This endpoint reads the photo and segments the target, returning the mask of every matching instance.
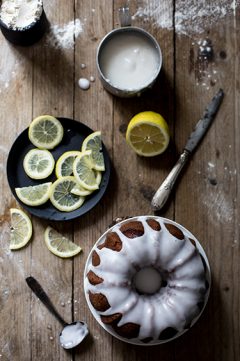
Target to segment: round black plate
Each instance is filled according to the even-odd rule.
[[[35,207],[28,206],[22,203],[18,198],[15,191],[15,188],[38,184],[52,181],[53,183],[56,178],[54,170],[52,175],[41,181],[32,179],[27,176],[23,168],[23,160],[27,152],[31,149],[36,147],[30,142],[28,135],[28,127],[20,134],[13,144],[8,156],[7,165],[7,176],[9,185],[14,196],[21,205],[30,213],[38,217],[50,220],[58,221],[62,221],[74,219],[84,214],[93,208],[102,198],[108,186],[110,175],[110,160],[107,151],[103,143],[103,152],[106,170],[102,174],[102,179],[99,189],[87,197],[84,203],[80,208],[70,212],[62,212],[56,209],[49,201],[41,206]],[[82,123],[66,118],[58,118],[63,126],[64,130],[64,137],[60,144],[54,149],[51,152],[55,160],[56,161],[64,152],[72,150],[80,150],[83,140],[94,131]]]

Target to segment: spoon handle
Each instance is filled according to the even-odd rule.
[[[56,318],[64,327],[67,323],[64,320],[59,314],[53,305],[51,301],[48,296],[43,289],[36,279],[31,276],[26,278],[26,281],[28,285],[31,289],[46,307]]]

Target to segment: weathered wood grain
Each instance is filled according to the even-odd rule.
[[[26,352],[31,348],[30,335],[30,329],[31,325],[30,316],[30,298],[28,293],[23,291],[25,284],[24,277],[29,273],[31,262],[31,247],[28,247],[18,252],[11,252],[9,249],[9,238],[10,228],[9,209],[16,206],[16,202],[11,194],[6,177],[6,166],[7,158],[10,146],[18,135],[28,124],[28,119],[31,118],[32,110],[32,74],[31,61],[33,54],[32,49],[20,51],[9,44],[1,35],[0,42],[1,51],[0,64],[1,129],[0,136],[0,182],[1,186],[0,199],[0,223],[1,227],[0,246],[0,315],[1,319],[0,334],[0,351],[1,359],[5,361],[13,359],[17,360],[20,355],[25,356],[21,359],[26,360]],[[23,104],[29,105],[23,108]]]
[[[236,294],[239,283],[236,278],[235,272],[239,275],[239,267],[237,263],[233,267],[233,260],[239,257],[239,249],[236,234],[236,208],[237,191],[239,184],[235,148],[238,142],[234,128],[235,118],[239,111],[237,103],[236,80],[239,74],[235,73],[240,60],[235,56],[237,52],[235,27],[238,20],[232,16],[226,18],[200,35],[191,34],[189,38],[177,35],[176,42],[176,85],[177,111],[178,119],[175,130],[175,143],[180,152],[189,134],[213,95],[222,87],[225,93],[225,98],[218,115],[183,175],[176,190],[175,216],[177,221],[183,224],[197,236],[207,253],[211,267],[213,280],[211,296],[205,312],[197,324],[188,334],[176,341],[175,346],[179,359],[193,358],[197,360],[202,360],[201,350],[204,350],[204,360],[238,360],[239,344],[236,340],[239,336],[239,306],[236,306]],[[208,59],[199,56],[200,47],[205,39],[211,40],[213,50],[213,57]]]
[[[43,114],[50,114],[54,116],[64,116],[69,118],[73,118],[73,99],[74,95],[73,91],[74,77],[74,48],[67,49],[63,48],[56,49],[44,39],[34,47],[33,70],[33,117]],[[49,222],[44,222],[35,218],[33,223],[35,234],[32,247],[31,264],[31,274],[38,279],[48,294],[53,303],[67,322],[72,322],[72,316],[73,302],[72,295],[72,271],[73,263],[71,259],[61,259],[50,253],[45,244],[44,239],[44,231]],[[31,356],[33,360],[43,358],[51,360],[72,360],[71,353],[66,353],[59,345],[58,336],[62,327],[38,300],[33,294],[31,311],[32,323]],[[46,3],[46,12],[48,14],[50,25],[56,25],[63,26],[74,19],[74,1],[57,1],[49,3],[49,9]],[[72,237],[72,224],[54,224],[53,222],[52,226],[67,236]]]
[[[102,138],[111,158],[113,153],[112,133],[114,129],[113,118],[113,99],[104,90],[98,78],[96,67],[96,49],[102,37],[112,29],[112,2],[106,1],[85,1],[76,1],[76,17],[82,20],[86,19],[83,32],[76,43],[75,52],[75,90],[74,111],[75,119],[84,123],[94,130],[100,130],[102,133]],[[113,217],[113,203],[115,188],[112,178],[109,189],[100,203],[86,215],[82,217],[74,223],[74,241],[83,248],[83,252],[82,256],[74,259],[74,291],[73,296],[76,301],[74,304],[74,318],[86,320],[89,326],[91,335],[86,342],[85,346],[76,351],[75,356],[75,360],[91,360],[96,359],[100,361],[107,360],[112,353],[112,339],[97,323],[90,313],[86,303],[83,288],[83,276],[85,263],[88,255],[94,244],[111,222]],[[89,91],[84,91],[78,87],[78,79],[81,77],[89,79],[91,75],[96,79],[91,84]],[[81,64],[87,65],[83,70]]]
[[[238,7],[235,16],[230,14],[201,34],[178,35],[173,29],[167,30],[156,25],[158,19],[137,16],[132,20],[134,25],[142,27],[151,33],[159,42],[163,55],[163,67],[159,78],[153,88],[139,98],[125,99],[116,98],[105,91],[97,75],[95,58],[97,46],[104,35],[115,27],[119,27],[118,8],[125,5],[126,1],[53,0],[43,2],[50,24],[63,25],[74,19],[80,19],[84,29],[70,49],[56,49],[47,42],[46,36],[37,44],[26,49],[12,46],[0,35],[0,98],[2,130],[0,134],[0,185],[0,223],[1,227],[0,246],[0,336],[0,359],[5,361],[70,360],[108,361],[137,360],[175,360],[238,361],[240,350],[239,279],[240,275],[239,256],[239,172],[240,168],[239,157],[240,148],[239,135],[239,38],[240,28]],[[226,95],[220,111],[204,140],[184,171],[169,202],[160,215],[174,219],[188,228],[200,240],[209,258],[213,277],[213,285],[209,303],[197,324],[186,334],[177,340],[158,347],[138,347],[118,341],[101,328],[92,316],[88,308],[83,291],[83,275],[86,259],[93,245],[116,217],[153,214],[150,205],[152,195],[173,166],[186,141],[188,136],[207,104],[219,87],[223,88]],[[17,252],[9,252],[9,208],[18,206],[8,187],[5,171],[8,152],[14,140],[29,124],[33,117],[45,113],[73,118],[86,124],[94,130],[101,130],[103,139],[112,160],[112,173],[109,188],[101,202],[86,215],[73,222],[50,224],[82,246],[83,252],[72,260],[63,260],[50,253],[44,244],[43,233],[49,222],[33,218],[34,236],[29,246]],[[153,159],[144,159],[137,156],[126,144],[125,135],[127,125],[132,116],[143,110],[152,110],[161,113],[169,124],[172,141],[166,153]],[[29,290],[24,279],[30,274],[38,279],[66,321],[86,320],[91,334],[84,344],[73,352],[66,352],[59,346],[58,337],[61,326]],[[199,48],[205,38],[211,40],[215,56],[210,59],[199,59]],[[152,10],[159,4],[157,0],[136,0],[127,2],[133,15],[140,6],[149,5]],[[165,0],[166,8],[172,21],[182,0]],[[96,77],[87,92],[78,87],[78,78]],[[221,1],[215,0],[216,6],[221,5]]]

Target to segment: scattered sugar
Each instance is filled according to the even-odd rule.
[[[81,69],[85,69],[86,68],[86,64],[83,63],[80,65]]]
[[[218,79],[215,61],[214,60],[214,52],[213,45],[210,39],[204,38],[193,44],[191,47],[189,55],[190,57],[190,71],[193,73],[196,80],[196,86],[200,86],[206,90],[208,90],[216,84]]]
[[[53,25],[50,27],[50,31],[48,35],[46,40],[48,45],[56,49],[71,49],[74,47],[75,41],[83,31],[83,27],[81,22],[80,19],[75,19],[75,21],[73,20],[68,23],[63,25],[64,26],[57,25]]]
[[[205,210],[207,214],[213,223],[217,222],[218,223],[224,223],[232,221],[234,212],[234,208],[233,205],[220,190],[220,192],[215,192],[212,190],[211,192],[207,192],[202,201],[205,206],[206,206]]]
[[[1,47],[2,54],[4,54],[4,56],[0,56],[0,89],[4,91],[9,87],[11,81],[18,73],[18,71],[21,66],[23,62],[23,60],[19,57],[17,52],[15,48],[11,47],[8,42],[4,42]]]
[[[215,166],[212,162],[208,162],[208,166],[211,168],[214,168]]]
[[[231,2],[228,0],[222,0],[221,5],[217,6],[212,2],[207,3],[203,0],[194,1],[190,0],[181,0],[176,2],[175,17],[174,21],[175,29],[178,34],[183,34],[187,35],[201,33],[228,15],[233,14],[235,17],[237,7],[240,3],[240,0],[235,0]],[[173,9],[169,6],[168,2],[163,2],[152,0],[149,1],[143,0],[137,10],[133,17],[133,20],[138,17],[144,19],[150,19],[154,25],[160,28],[169,29],[173,29]]]
[[[89,80],[91,81],[89,82],[95,82],[95,77],[94,76],[90,76]]]

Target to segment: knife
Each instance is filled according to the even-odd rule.
[[[154,210],[160,210],[164,206],[181,171],[189,159],[191,154],[192,154],[204,136],[211,124],[215,116],[216,115],[224,97],[224,93],[221,88],[213,98],[207,107],[202,117],[198,122],[190,136],[179,159],[167,177],[156,192],[152,200],[151,205]]]

